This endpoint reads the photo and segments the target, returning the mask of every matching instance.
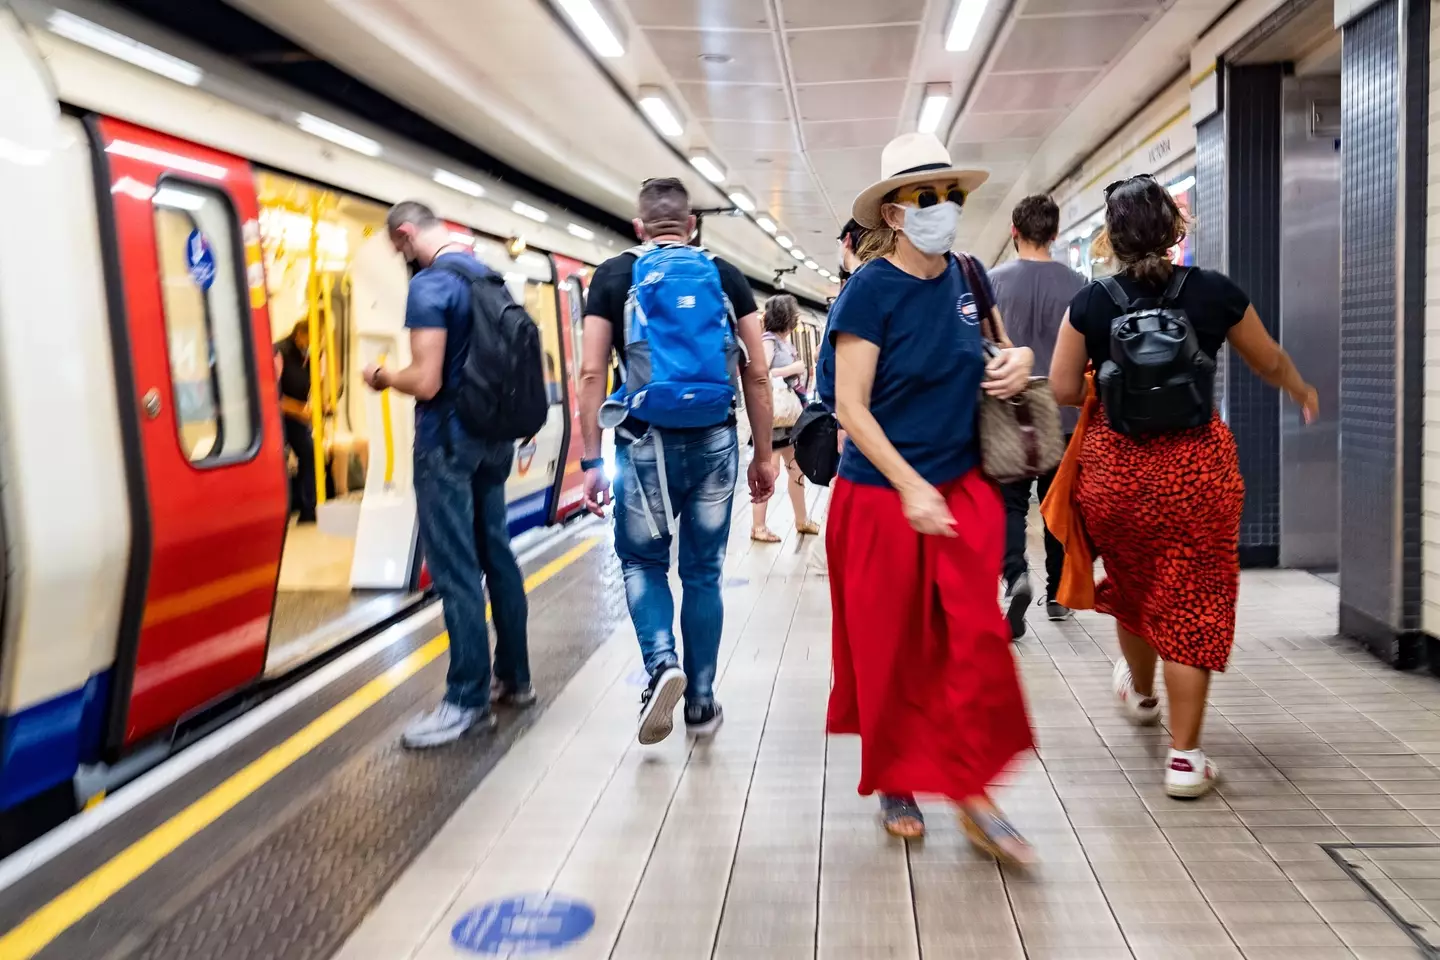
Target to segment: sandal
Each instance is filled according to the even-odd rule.
[[[1015,866],[1026,866],[1034,861],[1033,849],[1016,828],[997,812],[985,811],[972,812],[962,809],[958,814],[960,824],[967,837],[974,846],[1003,863]]]
[[[820,529],[818,523],[811,521],[807,521],[803,523],[797,524],[796,529],[798,535],[819,535]]]
[[[919,839],[926,835],[923,814],[913,796],[897,796],[880,794],[880,809],[882,824],[888,834],[903,839]]]
[[[763,527],[752,530],[751,537],[751,541],[762,543],[780,543],[781,539],[778,535],[766,528]]]

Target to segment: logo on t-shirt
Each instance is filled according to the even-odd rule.
[[[961,295],[957,302],[957,311],[962,321],[971,326],[977,326],[979,322],[978,306],[973,295],[967,292]]]

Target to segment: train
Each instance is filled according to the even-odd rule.
[[[544,204],[406,141],[358,134],[333,109],[231,63],[182,59],[60,5],[18,0],[0,6],[0,194],[10,227],[0,238],[0,568],[0,853],[68,815],[81,803],[76,776],[167,746],[180,728],[425,601],[410,479],[413,401],[364,389],[359,373],[368,362],[408,360],[403,322],[408,273],[383,228],[388,204],[413,197],[432,204],[456,238],[504,277],[541,330],[552,411],[540,434],[519,446],[506,494],[512,534],[564,522],[584,510],[577,391],[586,284],[594,266],[634,240],[545,210]],[[299,525],[291,513],[294,459],[283,441],[275,346],[298,327],[311,333],[312,413],[320,472],[318,523]],[[809,311],[797,343],[813,365],[822,320]]]

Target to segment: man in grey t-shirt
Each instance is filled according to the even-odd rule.
[[[994,268],[989,273],[1009,338],[1018,346],[1029,346],[1035,355],[1033,375],[1046,377],[1062,321],[1074,296],[1086,284],[1083,276],[1051,258],[1050,247],[1058,236],[1059,208],[1048,195],[1035,195],[1024,198],[1012,211],[1012,239],[1019,257]],[[1034,596],[1025,555],[1027,522],[1032,488],[1038,482],[1038,497],[1043,501],[1055,476],[1055,472],[1003,486],[1007,517],[1007,538],[1004,570],[1008,616],[1014,637],[1024,635],[1024,616]],[[1071,612],[1055,601],[1063,566],[1063,545],[1046,529],[1047,613],[1052,622],[1066,619]],[[1068,440],[1076,425],[1079,411],[1062,407],[1062,427]]]

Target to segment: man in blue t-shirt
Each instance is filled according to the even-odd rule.
[[[431,576],[443,603],[450,653],[446,695],[437,708],[418,717],[405,731],[401,742],[411,748],[433,747],[454,741],[473,728],[493,728],[492,701],[521,706],[532,704],[536,696],[530,683],[527,644],[528,609],[521,572],[509,542],[504,489],[514,454],[514,443],[476,438],[466,431],[455,414],[455,393],[467,355],[473,317],[470,279],[490,273],[427,206],[409,200],[392,207],[386,222],[394,248],[419,270],[411,280],[404,324],[410,329],[411,364],[397,371],[371,365],[365,371],[365,381],[375,390],[394,389],[416,398],[414,480],[421,541]],[[490,597],[497,638],[493,682],[481,572]]]

